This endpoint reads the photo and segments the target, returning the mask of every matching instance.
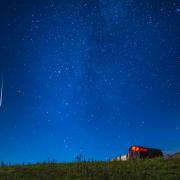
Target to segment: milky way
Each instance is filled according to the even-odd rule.
[[[0,45],[0,71],[4,76],[3,105],[0,110],[0,160],[8,162],[37,162],[53,158],[59,161],[73,161],[75,156],[80,153],[88,159],[104,160],[126,152],[130,145],[139,145],[160,148],[167,152],[177,151],[180,147],[180,54],[180,14],[179,10],[180,4],[179,0],[143,0],[94,0],[90,1],[84,0],[60,0],[33,0],[29,1],[17,0],[11,1],[1,0],[0,5],[1,38]],[[1,89],[1,105],[2,103],[2,87]]]

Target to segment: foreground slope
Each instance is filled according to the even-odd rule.
[[[73,163],[61,164],[51,163],[37,164],[33,165],[15,166],[5,166],[0,168],[0,180],[17,180],[15,179],[22,180],[47,180],[62,180],[79,179],[86,180],[90,179],[99,180],[117,180],[124,179],[126,180],[131,179],[135,179],[142,180],[147,179],[160,180],[158,179],[167,180],[180,180],[180,158],[175,158],[173,159],[166,159],[168,160],[160,159],[156,159],[142,160],[122,162],[93,162]]]

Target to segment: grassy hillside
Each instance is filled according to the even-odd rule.
[[[4,166],[0,168],[0,180],[14,180],[18,179],[37,180],[70,180],[70,179],[74,180],[78,179],[87,180],[118,180],[122,179],[127,180],[137,179],[140,180],[149,179],[158,180],[162,179],[163,180],[180,180],[180,161],[179,157],[174,159],[170,159],[166,160],[162,159],[138,160],[137,161],[117,162],[92,162],[61,164],[52,163],[18,166]]]

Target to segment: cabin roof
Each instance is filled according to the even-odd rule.
[[[132,146],[128,149],[133,149],[131,148],[136,147],[146,149],[152,150],[161,151],[161,149],[153,148],[141,146],[137,145],[134,145]]]

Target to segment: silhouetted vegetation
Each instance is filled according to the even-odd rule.
[[[103,180],[130,180],[134,179],[141,180],[147,179],[158,180],[160,179],[165,180],[180,180],[180,158],[167,159],[159,158],[157,159],[151,159],[130,161],[120,162],[85,162],[87,161],[72,163],[55,163],[57,162],[42,163],[23,165],[6,166],[3,162],[3,166],[0,167],[0,180],[43,180]]]

